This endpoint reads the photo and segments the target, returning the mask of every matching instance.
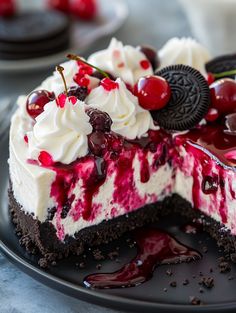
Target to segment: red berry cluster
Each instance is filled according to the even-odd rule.
[[[91,20],[95,18],[97,14],[98,8],[97,1],[95,0],[48,0],[48,7],[51,9],[55,9],[63,12],[67,14],[71,14],[81,19],[87,20]],[[16,12],[16,5],[15,0],[0,0],[0,16],[7,17],[13,16]]]
[[[68,14],[68,13],[85,20],[90,20],[95,18],[97,14],[98,9],[97,2],[96,0],[48,0],[48,3],[50,8],[58,10]]]
[[[93,73],[93,68],[90,66],[86,64],[81,61],[77,61],[79,68],[79,69],[78,73],[74,76],[74,80],[78,85],[82,87],[87,87],[88,89],[90,81],[85,75],[92,75]]]

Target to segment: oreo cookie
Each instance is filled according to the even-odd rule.
[[[205,67],[207,72],[209,72],[215,74],[226,72],[233,70],[236,70],[236,54],[230,54],[228,55],[220,56],[213,59],[207,63],[206,63]],[[227,75],[224,77],[235,78],[235,75]]]
[[[56,53],[64,50],[69,47],[70,39],[70,22],[69,18],[60,12],[52,11],[37,11],[33,12],[25,12],[10,18],[0,18],[0,58],[2,59],[15,60],[38,57]]]
[[[163,128],[167,130],[181,131],[190,129],[197,125],[206,114],[208,111],[210,103],[210,91],[207,82],[200,72],[189,66],[183,65],[174,65],[166,67],[161,70],[156,72],[155,74],[164,78],[169,84],[171,88],[171,97],[169,102],[163,109],[159,110],[151,111],[154,120]]]

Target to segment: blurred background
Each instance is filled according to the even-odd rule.
[[[234,31],[236,24],[235,14],[236,4],[235,0],[195,0],[170,0],[166,1],[160,0],[72,0],[73,6],[69,10],[65,7],[69,0],[0,0],[0,98],[28,93],[39,84],[43,79],[49,75],[55,65],[62,61],[68,51],[78,53],[86,57],[93,51],[105,48],[109,43],[111,36],[115,36],[124,43],[133,45],[146,44],[152,45],[158,49],[171,37],[193,36],[206,46],[215,56],[224,53],[234,52]],[[67,15],[71,23],[70,35],[70,44],[59,51],[46,55],[42,50],[42,58],[39,50],[37,56],[33,58],[27,55],[21,60],[16,53],[24,45],[19,41],[17,47],[10,42],[15,39],[11,32],[18,33],[25,26],[25,36],[34,35],[34,30],[30,23],[26,27],[22,21],[15,21],[19,16],[40,10],[47,12],[50,8],[58,9]],[[6,44],[8,50],[14,50],[14,56],[5,54]],[[81,11],[81,3],[87,3],[87,8]],[[48,31],[50,31],[51,23],[47,23]],[[25,16],[24,20],[30,20],[29,15]],[[14,27],[9,27],[12,22],[15,23]],[[215,14],[211,13],[213,7]],[[8,24],[4,25],[6,18]],[[6,36],[10,37],[6,42]],[[20,35],[24,36],[24,32]]]
[[[120,40],[127,44],[135,45],[144,44],[151,44],[157,48],[162,46],[169,38],[176,36],[191,36],[192,32],[184,11],[180,3],[176,0],[170,0],[166,1],[160,0],[148,0],[144,1],[138,0],[101,0],[97,0],[99,18],[92,20],[83,21],[79,17],[76,21],[78,29],[78,37],[71,40],[78,40],[78,47],[76,52],[86,57],[92,52],[106,47],[109,43],[111,36],[115,36]],[[39,85],[41,81],[49,75],[57,62],[62,61],[65,54],[62,51],[62,56],[58,57],[58,54],[45,57],[41,60],[37,59],[23,60],[0,60],[0,98],[28,93],[34,88]],[[29,10],[47,8],[47,0],[15,0],[16,6],[18,12],[23,12]],[[105,29],[100,29],[105,23]],[[77,45],[72,42],[73,48]],[[97,31],[98,27],[101,32]],[[12,0],[4,0],[7,2]]]

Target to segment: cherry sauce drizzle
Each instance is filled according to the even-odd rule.
[[[153,272],[158,266],[166,264],[175,264],[183,262],[188,262],[199,259],[201,258],[201,254],[194,250],[182,244],[166,232],[153,228],[149,229],[145,228],[134,231],[134,238],[137,244],[138,251],[136,257],[117,271],[113,273],[97,273],[89,275],[84,279],[85,286],[90,288],[105,289],[133,287],[141,284],[151,279]]]

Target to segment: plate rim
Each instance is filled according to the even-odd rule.
[[[120,309],[125,308],[125,310],[133,312],[142,312],[146,309],[149,312],[170,312],[168,313],[187,312],[222,312],[223,309],[226,312],[235,312],[236,306],[236,301],[216,304],[193,305],[189,304],[173,304],[143,301],[110,294],[102,293],[98,291],[89,289],[85,287],[79,286],[74,283],[66,281],[37,267],[21,257],[6,245],[0,237],[0,250],[7,258],[14,265],[35,280],[52,289],[60,292],[76,299],[104,307],[115,309]],[[63,291],[60,287],[64,287]]]

